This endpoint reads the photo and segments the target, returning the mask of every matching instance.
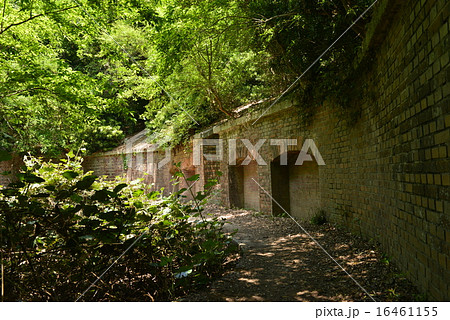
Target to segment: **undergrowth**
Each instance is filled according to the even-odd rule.
[[[222,232],[223,223],[215,219],[204,219],[202,211],[215,180],[208,181],[203,192],[193,193],[194,202],[182,202],[183,193],[192,191],[183,189],[166,197],[138,181],[127,183],[122,180],[108,181],[89,172],[83,173],[80,157],[70,154],[58,163],[46,162],[39,158],[24,157],[26,167],[18,175],[18,180],[0,190],[0,236],[1,262],[3,267],[4,301],[130,301],[166,301],[184,293],[191,288],[207,283],[216,273],[220,272],[225,260],[235,249],[231,244],[231,239]],[[187,179],[179,170],[174,180],[184,179],[191,184],[198,180],[198,175]]]

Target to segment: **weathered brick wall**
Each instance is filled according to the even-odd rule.
[[[363,78],[370,85],[368,94],[376,99],[363,101],[363,111],[361,121],[356,127],[350,123],[344,134],[334,133],[333,141],[341,141],[344,151],[341,163],[334,161],[335,165],[344,164],[347,174],[340,169],[343,187],[350,186],[331,201],[333,193],[329,188],[322,188],[323,205],[333,214],[335,220],[345,220],[351,229],[361,229],[367,235],[378,239],[390,254],[419,286],[429,292],[434,299],[449,300],[450,286],[450,230],[449,225],[450,203],[450,162],[448,156],[450,149],[450,86],[446,81],[449,77],[449,21],[449,3],[445,1],[406,1],[398,14],[392,17],[392,22],[385,40],[375,52],[375,59],[372,71]],[[330,177],[335,171],[325,165],[321,178],[324,183],[337,181]]]
[[[424,1],[384,1],[385,12],[377,12],[382,27],[376,25],[366,54],[372,53],[375,58],[370,64],[370,70],[363,74],[355,85],[365,85],[364,98],[352,102],[361,106],[361,117],[356,121],[346,112],[331,103],[326,104],[316,112],[313,120],[306,123],[301,118],[302,108],[288,101],[283,102],[293,107],[280,107],[281,112],[273,112],[252,125],[254,118],[216,129],[222,139],[251,139],[254,143],[259,139],[283,138],[298,139],[298,145],[290,150],[300,150],[303,139],[313,138],[327,165],[319,167],[319,208],[325,210],[332,221],[380,242],[386,251],[400,266],[415,283],[436,300],[449,300],[450,258],[450,162],[448,157],[450,152],[450,85],[446,81],[449,77],[449,3],[444,1]],[[272,190],[275,172],[281,174],[272,166],[258,166],[258,182],[269,194],[276,194],[276,190]],[[311,196],[291,189],[303,187],[296,182],[292,172],[287,178],[291,191],[290,211],[302,219],[304,213],[298,212],[299,200]],[[225,162],[220,165],[223,172],[222,188],[229,191],[222,195],[223,204],[229,204],[233,186],[229,185],[228,166]],[[259,152],[268,164],[278,156],[278,147],[269,145],[268,140]],[[260,188],[260,207],[262,212],[271,212],[274,204]],[[245,157],[249,152],[238,142],[237,157]]]
[[[318,212],[321,208],[320,200],[321,200],[319,184],[319,166],[314,162],[306,162],[301,166],[289,165],[288,173],[289,177],[288,181],[289,187],[290,206],[291,210],[290,213],[294,216],[305,219],[309,218]]]
[[[113,154],[98,154],[84,158],[83,163],[83,167],[85,171],[93,171],[95,175],[102,176],[106,176],[110,179],[113,179],[117,176],[126,176],[125,164],[124,159],[120,154],[113,155]]]
[[[110,179],[117,177],[123,177],[129,182],[137,179],[141,179],[148,185],[153,185],[152,190],[160,190],[164,187],[163,194],[168,195],[170,192],[177,191],[183,188],[188,188],[192,182],[187,182],[180,178],[179,183],[175,184],[173,180],[173,176],[176,170],[175,163],[180,163],[182,172],[188,178],[197,173],[198,169],[193,164],[193,156],[191,151],[192,147],[179,146],[171,150],[169,161],[163,165],[161,163],[167,156],[165,150],[155,150],[151,149],[133,150],[126,152],[124,147],[120,147],[116,150],[111,152],[99,153],[94,154],[85,158],[83,164],[84,171],[93,171],[94,175],[105,176]],[[194,194],[202,188],[203,183],[195,183],[191,188]],[[188,199],[192,199],[192,194],[186,191],[183,195]],[[158,170],[158,164],[162,165]]]
[[[229,145],[225,142],[231,139],[236,139],[236,150],[237,164],[248,156],[251,156],[247,148],[241,141],[243,139],[249,139],[254,146],[261,138],[266,140],[258,152],[261,156],[267,165],[259,165],[255,179],[261,187],[249,191],[258,192],[260,201],[259,207],[260,211],[270,213],[274,205],[271,199],[266,193],[273,194],[272,183],[274,179],[270,163],[279,156],[279,147],[275,145],[270,145],[270,139],[297,139],[298,143],[294,146],[289,146],[289,151],[299,151],[302,145],[303,140],[302,136],[311,137],[310,131],[301,120],[299,109],[295,107],[293,102],[288,100],[281,103],[283,105],[282,111],[273,113],[261,119],[252,125],[253,119],[239,126],[235,126],[231,125],[220,132],[220,137],[225,140],[224,147],[224,154],[226,158],[229,153]],[[221,196],[224,204],[229,205],[229,198],[234,186],[229,183],[230,179],[228,170],[229,166],[227,161],[222,161],[220,169],[224,174],[221,180],[222,188],[229,191]],[[283,181],[283,178],[279,184],[289,185],[289,180]],[[250,198],[255,195],[249,195]]]

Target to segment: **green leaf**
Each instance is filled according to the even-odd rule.
[[[173,261],[174,259],[173,255],[168,257],[161,257],[161,262],[160,260],[159,266],[163,267],[167,265]]]
[[[127,187],[127,184],[123,183],[118,185],[114,188],[113,192],[116,194],[118,194],[123,188]]]
[[[45,189],[49,191],[55,191],[56,189],[57,188],[53,185],[47,185],[49,186],[44,186]]]
[[[134,207],[137,207],[135,208],[140,209],[144,207],[143,203],[140,201],[136,201],[134,202],[133,203]]]
[[[4,189],[0,191],[3,195],[8,196],[15,196],[19,194],[19,191],[16,189]]]
[[[188,265],[190,266],[185,266],[178,269],[177,272],[182,272],[192,270],[193,266],[194,267],[193,265]]]
[[[177,171],[172,175],[175,177],[183,177],[183,173],[181,171]]]
[[[210,256],[209,254],[204,252],[199,252],[201,253],[198,253],[192,257],[192,261],[196,263],[201,263],[207,261]]]
[[[92,197],[91,196],[91,200],[97,201],[105,203],[106,202],[108,202],[109,198],[109,193],[107,190],[103,189],[96,191]]]
[[[138,197],[144,194],[145,193],[143,189],[140,189],[133,191],[133,195],[134,197]]]
[[[85,176],[82,180],[78,181],[75,185],[76,188],[81,190],[85,190],[90,188],[97,178],[97,176],[93,175],[87,175],[89,176]]]
[[[21,181],[15,181],[17,182],[12,182],[7,186],[11,188],[16,188],[16,189],[25,187],[25,183]]]
[[[82,225],[90,227],[94,229],[98,227],[101,223],[101,221],[100,220],[88,219],[84,219],[80,221],[79,224]]]
[[[22,181],[30,183],[38,183],[45,182],[44,178],[43,180],[42,178],[30,173],[20,173],[17,175],[20,181]]]
[[[205,241],[201,244],[201,246],[202,248],[208,251],[216,247],[218,243],[219,242],[210,239]]]
[[[153,191],[151,192],[147,195],[147,198],[150,200],[155,200],[160,194],[161,193],[157,191]]]
[[[69,180],[71,180],[75,178],[79,175],[77,172],[73,171],[66,171],[61,175],[64,177]]]
[[[83,198],[79,195],[75,193],[70,196],[70,197],[73,201],[77,203],[81,203],[83,200]]]
[[[60,200],[68,198],[73,194],[73,191],[65,190],[60,190],[56,195],[56,199]]]
[[[117,216],[117,212],[115,211],[111,211],[109,212],[100,212],[98,215],[99,218],[110,222],[114,220]]]
[[[212,179],[213,180],[208,180],[208,181],[204,186],[205,189],[207,189],[216,185],[217,185],[217,181]]]
[[[94,205],[87,205],[83,206],[83,213],[84,215],[89,217],[89,216],[97,214],[99,211],[98,207]]]
[[[39,193],[37,194],[31,196],[33,197],[47,197],[50,195],[47,193]]]
[[[207,196],[208,195],[201,192],[198,192],[195,198],[195,199],[200,201],[206,198]]]
[[[101,232],[98,234],[98,238],[101,242],[106,243],[111,243],[115,241],[115,235],[110,231],[112,230],[108,230],[105,232]]]
[[[198,180],[200,176],[199,174],[194,174],[196,175],[193,175],[185,180],[189,181],[196,181]]]
[[[66,208],[63,210],[61,210],[61,213],[68,215],[72,215],[71,216],[82,209],[83,207],[80,205],[76,205],[75,207],[69,206],[71,207]]]

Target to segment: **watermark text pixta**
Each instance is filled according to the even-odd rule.
[[[248,139],[193,139],[193,166],[201,166],[203,158],[209,161],[224,161],[224,146],[226,142],[228,147],[227,161],[229,165],[240,165],[245,166],[251,163],[254,159],[258,165],[263,166],[268,164],[259,152],[262,146],[267,143],[272,146],[278,146],[279,165],[288,165],[288,150],[289,146],[297,146],[297,139],[260,139],[253,143]],[[144,171],[156,169],[160,169],[171,162],[172,153],[170,148],[165,149],[163,158],[156,159],[153,154],[159,150],[157,145],[143,149],[133,146],[133,142],[129,141],[126,146],[126,150],[127,166],[139,171]],[[318,165],[326,165],[313,139],[305,139],[300,150],[296,156],[295,165],[300,166],[306,161],[316,161]],[[238,163],[237,152],[237,143],[242,143],[248,151],[246,157]],[[204,147],[209,145],[209,151],[205,152]],[[133,154],[136,155],[133,160]]]
[[[279,146],[280,165],[288,165],[288,146],[297,146],[297,139],[270,139],[269,142],[265,139],[260,139],[253,143],[248,139],[239,139],[241,143],[245,146],[249,153],[243,161],[239,164],[244,166],[249,164],[254,159],[258,165],[263,166],[268,164],[259,153],[259,151],[264,144],[268,142],[271,146]],[[224,139],[194,139],[193,144],[193,165],[196,166],[201,165],[202,156],[209,161],[223,161],[224,156],[223,152],[224,146]],[[296,160],[294,165],[302,165],[304,161],[314,161],[308,151],[310,151],[318,165],[326,165],[313,139],[306,139],[304,142]],[[237,139],[228,139],[228,165],[237,165]],[[215,153],[205,153],[203,146],[215,146]]]

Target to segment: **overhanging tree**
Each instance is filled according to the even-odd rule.
[[[1,8],[0,47],[0,148],[55,154],[68,149],[75,149],[84,144],[92,151],[113,147],[126,135],[143,128],[144,122],[151,131],[175,144],[181,141],[191,133],[222,118],[235,116],[234,109],[243,104],[279,95],[335,40],[371,2],[367,0],[278,1],[273,0],[238,1],[226,0],[200,1],[150,0],[146,1],[28,0],[17,1],[3,0]],[[293,90],[303,97],[311,97],[307,105],[339,92],[345,79],[351,76],[350,67],[362,38],[365,20],[360,21],[311,69]]]

